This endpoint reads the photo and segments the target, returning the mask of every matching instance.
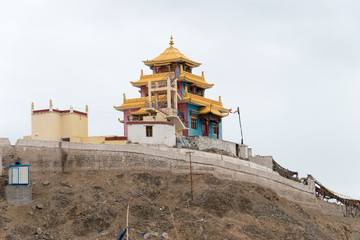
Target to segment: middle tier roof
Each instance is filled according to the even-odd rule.
[[[181,81],[190,83],[202,88],[206,89],[210,88],[214,86],[214,84],[210,84],[205,81],[205,77],[203,76],[199,76],[191,73],[185,72],[181,72],[180,76],[178,77],[178,81]],[[149,81],[153,82],[157,82],[162,80],[168,76],[170,74],[176,74],[173,72],[165,72],[167,73],[162,73],[147,75],[141,75],[139,80],[135,82],[130,83],[134,86],[139,87],[147,85]]]

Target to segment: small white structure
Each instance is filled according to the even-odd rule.
[[[28,185],[29,183],[29,166],[31,165],[22,165],[18,163],[19,164],[11,165],[9,167],[9,185]]]
[[[128,140],[132,142],[151,144],[164,144],[171,147],[176,145],[175,125],[173,123],[165,121],[131,121],[126,123],[128,126]]]

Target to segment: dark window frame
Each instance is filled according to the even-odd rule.
[[[145,128],[146,132],[146,137],[153,137],[153,126],[146,126],[146,130]]]

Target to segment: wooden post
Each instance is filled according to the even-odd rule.
[[[151,104],[152,100],[152,98],[151,94],[152,96],[151,89],[151,82],[149,79],[148,84],[148,99],[150,106],[148,107],[152,107],[152,102]]]
[[[127,213],[126,226],[127,230],[126,231],[127,240],[128,240],[128,230],[129,224],[128,220],[129,216],[129,202],[127,208]]]
[[[171,87],[170,78],[168,75],[167,82],[167,109],[170,110],[171,106]],[[168,112],[170,112],[169,110]]]

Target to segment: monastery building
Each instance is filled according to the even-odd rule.
[[[156,58],[144,62],[153,72],[149,75],[144,75],[141,69],[141,75],[139,80],[131,83],[134,87],[140,88],[140,98],[127,99],[123,94],[123,104],[120,106],[113,106],[116,110],[124,112],[124,130],[124,134],[131,140],[131,130],[136,136],[143,135],[147,138],[156,137],[155,134],[159,137],[161,133],[156,133],[155,128],[162,129],[165,127],[173,125],[177,136],[207,136],[213,138],[222,139],[222,118],[228,116],[231,109],[224,108],[221,101],[221,97],[217,100],[213,100],[205,97],[205,91],[215,85],[205,82],[204,71],[200,77],[192,73],[193,69],[200,66],[202,64],[189,59],[183,55],[174,45],[172,36],[170,42],[170,46]],[[135,139],[144,142],[144,139]]]

